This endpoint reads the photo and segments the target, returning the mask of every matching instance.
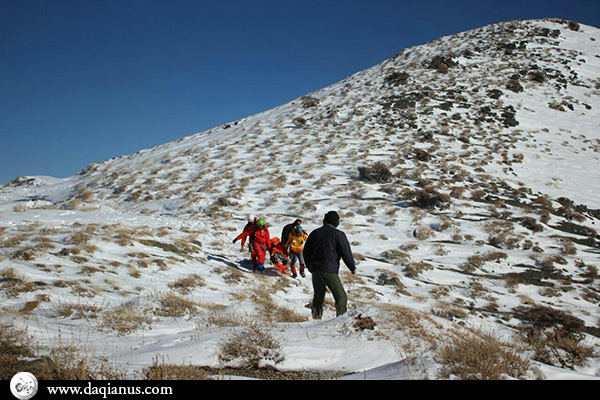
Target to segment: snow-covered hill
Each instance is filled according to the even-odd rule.
[[[44,177],[21,178],[0,189],[0,270],[3,302],[1,320],[26,329],[46,350],[67,337],[83,345],[91,354],[105,356],[124,367],[129,377],[161,356],[173,364],[219,366],[220,345],[236,331],[250,325],[271,333],[281,342],[284,359],[275,366],[281,370],[330,371],[347,374],[344,379],[410,379],[464,377],[448,367],[448,351],[461,348],[455,337],[493,337],[507,351],[525,355],[530,363],[522,370],[513,369],[505,375],[520,378],[600,378],[600,293],[598,224],[600,217],[600,29],[562,20],[507,21],[403,50],[392,58],[333,85],[276,108],[138,153],[94,164],[67,180]],[[337,318],[331,306],[322,322],[310,319],[311,277],[294,279],[277,275],[271,267],[265,275],[252,274],[238,245],[231,244],[250,212],[267,220],[273,236],[279,236],[284,225],[301,216],[309,232],[318,227],[326,211],[337,210],[358,262],[358,276],[340,271],[350,299],[350,313]],[[590,352],[580,363],[563,350],[525,339],[534,328],[553,330]],[[550,315],[542,328],[538,317],[542,311]]]

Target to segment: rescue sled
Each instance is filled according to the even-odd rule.
[[[289,259],[289,255],[278,237],[271,238],[270,258],[271,262],[277,271],[282,274],[287,275],[292,275],[287,264]]]

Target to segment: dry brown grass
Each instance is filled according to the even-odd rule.
[[[410,261],[411,256],[407,253],[399,250],[393,249],[391,249],[386,251],[381,254],[382,258],[393,264],[404,264]]]
[[[153,359],[152,365],[137,372],[141,379],[146,380],[210,380],[205,371],[198,367],[191,365],[180,365],[170,364],[166,362],[164,357],[157,357]]]
[[[535,305],[531,307],[521,306],[514,309],[514,316],[521,321],[520,329],[525,343],[534,353],[534,359],[541,362],[563,368],[572,368],[583,365],[587,359],[598,355],[597,350],[585,342],[585,322],[565,311],[544,306]]]
[[[1,324],[0,329],[0,379],[6,380],[10,379],[18,372],[25,370],[31,372],[39,379],[75,380],[104,379],[125,379],[125,368],[104,357],[97,357],[91,354],[78,344],[65,344],[59,336],[58,342],[49,348],[45,357],[40,355],[41,349],[39,345],[35,344],[27,333],[26,329],[15,328],[11,325]]]
[[[413,278],[417,276],[424,271],[428,270],[432,270],[434,268],[431,264],[421,261],[414,261],[416,262],[411,262],[406,266],[404,271],[406,276],[409,277],[413,277]]]
[[[200,331],[208,331],[214,328],[221,328],[243,326],[249,325],[254,320],[250,317],[234,312],[220,312],[217,310],[213,310],[203,314],[202,320],[196,323],[196,328]]]
[[[417,239],[421,241],[424,241],[433,238],[435,235],[435,231],[431,228],[428,226],[418,226],[413,232],[413,236]]]
[[[484,254],[475,254],[470,256],[465,263],[459,267],[464,271],[469,272],[473,272],[478,269],[484,266],[485,263],[491,261],[498,262],[509,257],[506,253],[498,251],[490,251]]]
[[[275,338],[271,332],[255,324],[253,324],[240,331],[234,331],[226,338],[219,342],[218,357],[219,361],[225,364],[233,363],[234,366],[244,368],[257,368],[264,367],[266,363],[272,363],[276,364],[282,362],[285,358],[283,352],[281,343]]]
[[[153,297],[158,303],[158,304],[153,311],[155,315],[165,317],[181,317],[192,314],[197,313],[197,303],[177,295],[169,292],[170,293],[162,293]]]
[[[159,248],[166,252],[170,252],[182,257],[189,258],[193,254],[199,251],[199,248],[190,244],[188,241],[181,239],[177,239],[172,243],[163,242],[152,239],[136,239],[139,243],[145,246]]]
[[[59,343],[51,349],[46,363],[52,368],[53,379],[66,380],[107,380],[124,379],[126,374],[126,368],[123,366],[106,357],[98,357],[92,354],[83,346],[75,342],[66,344],[60,342],[59,337]]]
[[[145,329],[150,327],[152,323],[152,317],[145,315],[145,311],[133,304],[124,304],[116,308],[108,310],[102,313],[102,317],[98,325],[99,329],[105,331],[110,331],[114,332],[118,335],[126,335],[141,329]]]
[[[88,304],[69,302],[63,302],[65,303],[58,304],[55,308],[54,315],[61,318],[84,319],[94,319],[98,317],[101,311],[101,307],[93,304]]]
[[[259,316],[263,321],[270,322],[286,322],[293,323],[308,321],[308,317],[300,314],[294,310],[285,306],[279,304],[271,297],[269,288],[256,288],[251,291],[250,297],[259,307]]]
[[[33,292],[39,288],[38,284],[30,281],[25,277],[17,272],[14,267],[8,267],[0,271],[0,275],[3,279],[2,278],[0,286],[8,298],[14,298],[19,297],[23,293]]]
[[[225,268],[217,267],[212,269],[213,272],[217,274],[221,274],[225,283],[232,286],[239,285],[248,280],[245,274],[241,271],[237,269],[233,268]]]
[[[497,380],[510,378],[525,378],[530,365],[529,361],[521,357],[517,350],[490,334],[480,332],[460,330],[452,332],[448,339],[448,343],[441,348],[438,354],[438,361],[443,365],[438,375],[442,378],[455,378],[463,380]]]
[[[27,333],[26,329],[16,328],[9,324],[2,323],[0,326],[0,379],[7,380],[11,379],[16,373],[22,370],[22,364],[19,360],[23,357],[34,357],[36,353],[35,349],[31,346],[31,339]]]
[[[437,301],[433,307],[431,311],[433,315],[453,321],[453,320],[466,318],[468,314],[464,309],[456,305],[443,301]]]
[[[196,274],[192,274],[187,276],[186,276],[168,284],[169,287],[183,295],[189,294],[192,291],[197,287],[202,287],[206,286],[205,280],[200,276]]]

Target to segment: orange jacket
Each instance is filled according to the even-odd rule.
[[[286,249],[281,241],[276,237],[275,237],[271,239],[271,246],[270,253],[271,251],[271,256],[273,256],[278,253],[283,255],[286,259],[289,255]]]

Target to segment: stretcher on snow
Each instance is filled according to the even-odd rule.
[[[271,239],[270,258],[271,262],[278,272],[285,275],[292,275],[287,264],[289,259],[289,255],[284,246],[281,242],[279,238],[275,237]]]

